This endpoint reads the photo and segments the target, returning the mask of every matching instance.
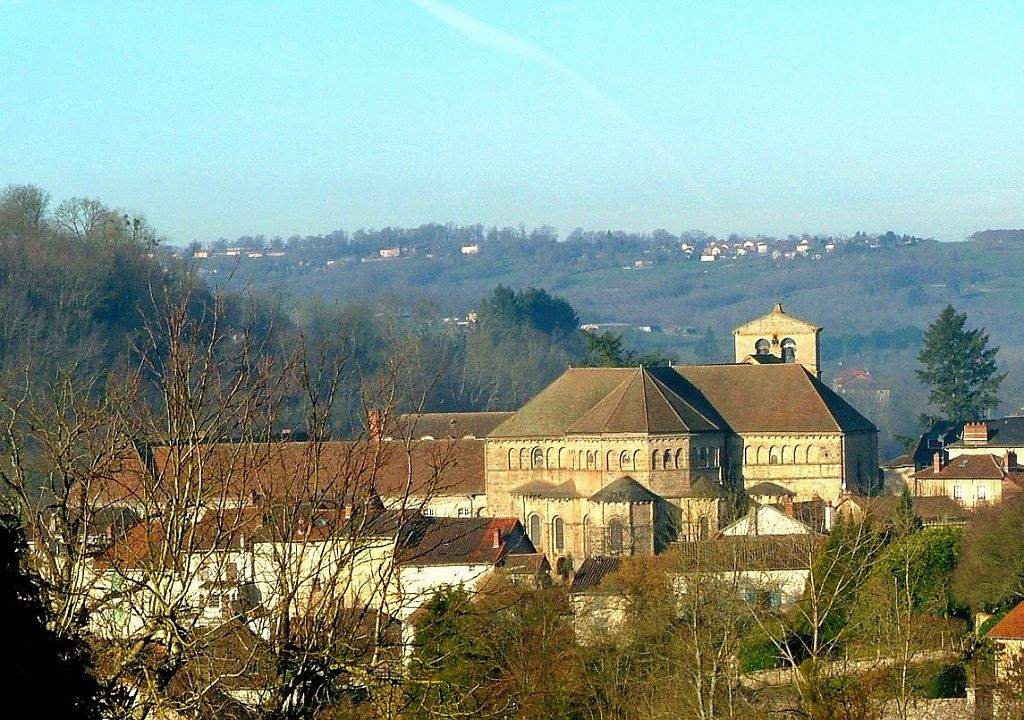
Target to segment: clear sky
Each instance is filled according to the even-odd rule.
[[[58,198],[87,195],[142,212],[175,243],[252,233],[288,235],[439,221],[555,225],[564,235],[574,227],[791,233],[894,229],[953,240],[985,227],[1024,227],[1024,3],[846,2],[758,3],[715,1],[344,0],[270,3],[0,0],[0,183],[36,183]]]

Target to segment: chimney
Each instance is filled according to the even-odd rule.
[[[343,508],[343,519],[351,519],[352,515],[352,508],[351,504],[346,504]]]
[[[937,451],[933,456],[933,473],[937,474],[941,472],[943,465],[942,453]]]
[[[501,545],[501,533],[500,529],[494,529],[493,534],[493,548],[498,549]]]
[[[963,440],[965,445],[985,445],[988,441],[988,431],[987,424],[983,421],[979,422],[974,422],[966,423],[963,432]]]
[[[1008,473],[1017,468],[1017,457],[1015,452],[1011,450],[1006,450],[1004,454],[1003,463],[1003,469],[1004,473]]]
[[[784,513],[787,517],[794,518],[795,516],[795,511],[794,504],[792,496],[787,495],[784,504]]]
[[[831,503],[832,502],[826,502],[824,506],[824,526],[823,528],[826,533],[830,532],[834,524],[835,509]]]
[[[368,436],[371,441],[379,441],[383,439],[384,429],[384,420],[383,413],[379,410],[369,410],[368,417]]]

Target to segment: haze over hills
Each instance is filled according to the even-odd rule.
[[[732,360],[731,329],[782,301],[787,310],[822,325],[823,379],[843,389],[883,430],[883,453],[898,451],[894,436],[915,432],[918,415],[926,410],[926,394],[913,375],[922,332],[948,303],[967,313],[972,324],[986,327],[1009,374],[1002,391],[1003,413],[1019,412],[1024,405],[1024,230],[983,230],[958,244],[895,234],[774,238],[733,236],[720,240],[694,230],[677,236],[660,229],[646,236],[614,231],[573,233],[559,241],[553,229],[459,227],[449,224],[271,241],[255,236],[220,242],[200,251],[197,267],[210,281],[274,291],[294,308],[312,300],[382,302],[431,321],[463,319],[499,284],[517,288],[537,286],[568,299],[584,323],[624,335],[630,346],[671,355],[684,362]]]

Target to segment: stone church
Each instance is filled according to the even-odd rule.
[[[777,304],[771,313],[736,328],[734,364],[663,367],[605,368],[570,368],[523,407],[498,423],[483,440],[487,515],[519,517],[537,548],[556,561],[577,564],[588,556],[656,553],[673,540],[703,538],[718,529],[725,506],[750,487],[772,483],[794,493],[796,501],[816,499],[836,503],[844,492],[867,492],[877,479],[877,430],[869,421],[819,380],[819,327],[788,314]]]

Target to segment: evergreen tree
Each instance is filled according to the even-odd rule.
[[[936,321],[929,326],[918,359],[922,366],[917,372],[917,377],[930,389],[929,402],[939,410],[946,419],[957,421],[968,421],[981,419],[998,406],[998,389],[1006,374],[999,373],[995,358],[999,347],[989,347],[989,338],[983,329],[966,330],[966,313],[957,313],[953,306],[949,305],[940,314]]]
[[[99,687],[89,672],[89,653],[83,642],[74,639],[59,637],[48,626],[49,612],[41,596],[41,580],[27,568],[28,550],[24,532],[14,515],[2,515],[0,519],[0,620],[4,626],[0,666],[0,693],[9,700],[20,698],[31,703],[33,716],[71,719],[98,718]]]

